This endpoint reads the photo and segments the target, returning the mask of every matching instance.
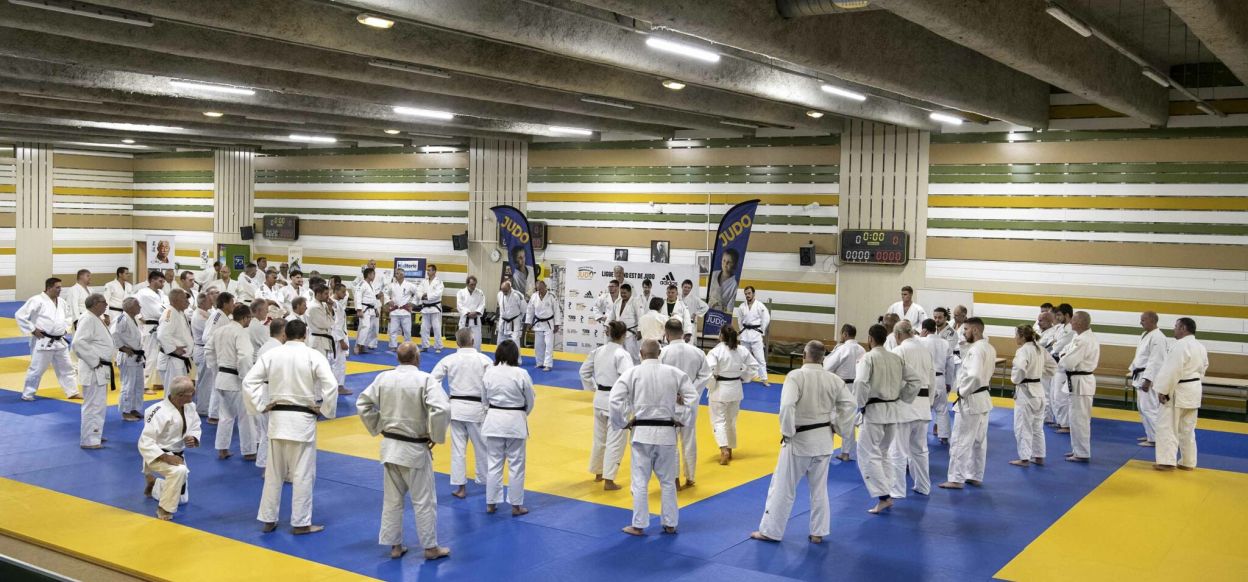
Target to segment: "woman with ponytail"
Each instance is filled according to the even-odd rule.
[[[1011,379],[1015,387],[1014,430],[1019,458],[1009,462],[1013,465],[1026,467],[1032,463],[1043,466],[1045,455],[1045,439],[1043,429],[1043,416],[1046,404],[1045,391],[1041,383],[1042,376],[1053,374],[1056,370],[1056,363],[1049,354],[1040,348],[1035,330],[1029,325],[1019,325],[1016,329],[1015,341],[1018,346],[1013,363]]]

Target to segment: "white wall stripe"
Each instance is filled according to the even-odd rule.
[[[839,192],[839,184],[757,184],[675,183],[552,183],[530,182],[527,189],[531,193],[559,193],[563,192],[584,193],[679,193],[702,194],[706,193],[723,194],[791,194],[834,195]]]
[[[942,219],[1017,220],[1060,222],[1071,221],[1106,222],[1171,223],[1212,224],[1248,224],[1248,212],[1226,211],[1164,211],[1142,210],[1058,209],[1039,210],[1026,208],[968,208],[934,207],[928,209],[928,217]]]
[[[1167,234],[1149,233],[1111,233],[1064,231],[993,230],[928,228],[928,234],[932,237],[975,238],[986,239],[1057,240],[1171,243],[1180,243],[1226,245],[1241,245],[1248,244],[1248,236]]]
[[[1028,195],[1051,196],[1199,196],[1203,197],[1248,196],[1248,184],[1045,184],[990,184],[932,183],[929,187],[929,195]]]

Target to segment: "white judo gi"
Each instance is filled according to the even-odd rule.
[[[908,408],[917,395],[920,386],[913,382],[907,382],[902,358],[879,345],[865,354],[856,366],[854,391],[858,406],[862,411],[863,421],[857,444],[858,466],[870,496],[881,499],[889,498],[895,490],[893,483],[895,475],[888,462],[887,455],[896,436],[898,423],[907,418]]]
[[[333,330],[335,323],[335,315],[332,302],[321,304],[314,300],[308,303],[308,308],[303,318],[307,324],[307,338],[306,345],[322,353],[331,364],[337,359],[338,343],[334,337]]]
[[[114,385],[112,364],[116,353],[113,339],[101,317],[87,311],[78,319],[72,348],[78,358],[78,377],[81,381],[83,400],[81,410],[80,446],[97,446],[101,444],[107,404],[107,395],[110,385]]]
[[[506,499],[512,506],[522,506],[524,502],[524,490],[526,447],[528,436],[527,418],[535,404],[535,396],[530,375],[526,370],[504,364],[490,366],[483,377],[482,397],[488,409],[482,427],[488,450],[488,468],[486,490],[486,504],[497,504],[503,501],[503,482],[504,460],[509,468],[509,475]]]
[[[193,402],[187,403],[181,411],[166,398],[147,408],[144,414],[145,421],[137,446],[143,462],[143,473],[159,476],[152,494],[158,500],[160,508],[171,514],[176,512],[180,503],[189,500],[186,492],[189,473],[188,464],[173,465],[160,459],[166,454],[182,457],[188,436],[198,442],[201,437],[200,421]]]
[[[969,480],[983,481],[986,462],[988,419],[993,406],[988,389],[995,367],[996,352],[987,339],[982,339],[971,344],[963,352],[963,359],[956,384],[958,399],[955,405],[955,417],[951,442],[947,481],[955,483],[964,483]]]
[[[340,299],[333,299],[334,323],[331,335],[336,343],[336,358],[329,363],[339,386],[345,386],[346,364],[349,353],[349,336],[346,310],[347,306],[347,297]]]
[[[422,349],[427,349],[432,346],[439,352],[443,349],[444,345],[442,321],[442,301],[444,290],[444,284],[440,278],[435,277],[431,279],[427,278],[420,281],[417,299],[422,317],[420,335]]]
[[[1094,373],[1099,363],[1100,351],[1099,341],[1095,334],[1089,329],[1075,336],[1062,352],[1058,361],[1060,372],[1066,376],[1066,396],[1069,401],[1069,423],[1072,452],[1076,458],[1085,459],[1091,457],[1091,411],[1096,388],[1096,379]]]
[[[916,330],[920,329],[922,321],[928,318],[927,312],[921,305],[912,302],[907,310],[902,301],[896,301],[886,310],[885,314],[895,314],[902,320],[909,321]]]
[[[1131,385],[1135,388],[1136,400],[1147,442],[1156,443],[1155,428],[1160,407],[1156,392],[1144,387],[1145,382],[1154,382],[1166,357],[1168,350],[1167,339],[1160,329],[1155,329],[1143,333],[1136,348],[1130,368],[1131,376]]]
[[[627,301],[622,300],[622,295],[614,300],[609,321],[622,321],[628,329],[625,338],[624,347],[632,358],[635,364],[640,362],[639,347],[639,340],[640,332],[638,327],[642,316],[645,312],[633,298]]]
[[[1207,350],[1194,335],[1188,335],[1176,341],[1170,350],[1154,384],[1158,394],[1168,396],[1169,400],[1160,406],[1156,431],[1156,463],[1162,465],[1195,468],[1197,463],[1196,427],[1203,389],[1202,381],[1209,364]]]
[[[317,413],[327,418],[334,418],[337,407],[337,385],[325,356],[297,340],[291,340],[260,357],[242,382],[250,414],[269,408],[267,432],[270,448],[265,471],[265,480],[257,520],[266,523],[277,522],[284,480],[292,482],[292,527],[311,526],[312,495],[316,474],[316,434]]]
[[[459,315],[458,329],[468,328],[472,330],[474,341],[474,348],[480,349],[482,340],[481,319],[485,312],[485,302],[484,293],[478,288],[470,292],[466,287],[457,291],[456,311]],[[468,314],[475,313],[475,315]]]
[[[382,435],[380,460],[384,468],[383,497],[379,543],[388,546],[402,545],[403,539],[404,495],[410,495],[419,540],[424,548],[437,548],[436,515],[437,502],[434,484],[431,443],[443,443],[446,433],[450,404],[445,393],[431,376],[412,365],[400,365],[393,370],[382,372],[358,397],[356,405],[362,422],[372,436]]]
[[[675,302],[665,302],[660,309],[661,314],[665,320],[674,318],[680,320],[682,323],[683,334],[687,335],[692,334],[694,330],[693,325],[693,320],[684,302],[678,300]]]
[[[124,283],[117,280],[113,280],[105,283],[103,293],[108,305],[108,312],[112,320],[110,327],[115,327],[118,320],[124,313],[123,303],[125,299],[131,296],[134,292],[134,286],[129,283]]]
[[[355,306],[357,318],[357,333],[356,344],[357,348],[372,349],[377,348],[377,339],[379,327],[380,307],[377,297],[379,292],[375,284],[361,279],[355,297]]]
[[[608,342],[589,353],[579,370],[583,389],[594,393],[593,403],[594,413],[594,430],[588,470],[592,474],[601,476],[607,480],[615,480],[624,454],[629,431],[615,428],[610,421],[610,392],[618,379],[634,365],[632,359],[620,343]]]
[[[157,338],[160,350],[166,357],[166,363],[162,373],[162,382],[165,387],[169,387],[174,378],[185,375],[193,378],[193,367],[191,359],[194,347],[194,342],[191,336],[190,321],[186,314],[169,306],[161,317],[157,332]]]
[[[39,293],[25,302],[15,315],[17,325],[24,335],[30,335],[31,359],[25,379],[22,396],[26,400],[33,399],[43,375],[50,364],[53,368],[61,387],[67,398],[79,395],[77,378],[68,354],[68,344],[65,337],[69,332],[69,323],[66,319],[66,311],[59,300],[54,300],[45,293]],[[44,338],[33,337],[36,329],[45,334]]]
[[[555,327],[561,325],[560,302],[549,289],[544,297],[538,292],[534,292],[527,305],[526,323],[533,329],[535,342],[534,346],[536,366],[541,367],[552,367],[555,338]]]
[[[931,413],[935,428],[935,433],[938,438],[947,439],[950,435],[950,427],[948,389],[953,379],[951,370],[954,368],[953,357],[946,340],[935,335],[927,335],[916,339],[927,348],[932,357],[934,378],[930,391]]]
[[[144,375],[146,386],[152,386],[163,381],[157,375],[158,370],[164,359],[157,336],[160,320],[168,306],[167,300],[161,292],[148,287],[144,287],[137,290],[134,295],[140,306],[140,312],[139,317],[143,325],[144,335],[145,366]]]
[[[1056,372],[1057,366],[1051,355],[1046,352],[1034,342],[1027,342],[1017,349],[1012,365],[1011,380],[1014,386],[1014,421],[1013,426],[1019,460],[1043,459],[1046,455],[1045,437],[1043,429],[1044,412],[1047,400],[1042,381],[1045,376],[1050,376]]]
[[[690,400],[678,403],[677,416],[681,420],[682,426],[678,427],[677,434],[680,444],[680,456],[683,460],[683,474],[687,482],[694,482],[697,459],[697,421],[700,402],[713,373],[702,350],[682,340],[673,340],[667,346],[663,347],[659,359],[660,363],[678,368],[690,378],[694,391],[694,397]]]
[[[633,499],[632,527],[643,529],[650,524],[648,486],[652,472],[658,478],[661,492],[661,525],[672,529],[678,526],[677,480],[678,476],[677,439],[677,426],[680,420],[677,414],[677,403],[691,401],[696,395],[689,377],[680,369],[660,363],[658,359],[648,359],[625,372],[614,384],[609,393],[609,414],[612,427],[624,434],[632,427],[632,448],[630,486]]]
[[[824,358],[823,365],[825,369],[841,378],[851,395],[856,400],[856,395],[854,391],[855,377],[857,364],[866,353],[865,348],[853,339],[840,343]],[[851,460],[856,459],[857,449],[857,428],[862,422],[861,412],[855,407],[853,422],[846,426],[840,427],[841,445],[841,453],[848,455]]]
[[[735,350],[729,348],[726,344],[720,343],[707,354],[706,358],[711,380],[708,385],[708,403],[713,432],[718,447],[737,448],[737,418],[741,402],[744,398],[743,383],[751,379],[756,372],[757,362],[744,345],[738,345]]]
[[[472,348],[459,348],[455,353],[441,359],[434,367],[432,374],[433,382],[441,389],[444,379],[449,387],[450,412],[451,452],[450,484],[457,487],[466,484],[466,455],[468,442],[472,445],[475,463],[474,483],[484,484],[488,470],[488,454],[484,438],[481,433],[481,426],[486,416],[486,407],[482,399],[483,379],[485,373],[492,365],[490,358]]]
[[[830,531],[830,514],[827,489],[829,461],[834,450],[833,433],[852,430],[857,408],[853,395],[841,378],[825,369],[820,364],[808,363],[787,375],[782,388],[779,411],[779,422],[782,442],[776,468],[771,478],[759,531],[763,536],[775,540],[782,539],[790,517],[798,483],[804,476],[807,480],[810,498],[810,517],[809,536],[826,536]]]
[[[520,293],[513,290],[511,293],[498,292],[497,297],[498,310],[497,335],[497,343],[500,344],[505,340],[509,339],[516,343],[518,347],[523,347],[523,334],[524,318],[527,309],[527,305],[524,296]]]
[[[145,355],[143,351],[143,337],[140,324],[131,316],[123,312],[119,315],[115,315],[113,322],[113,342],[118,351],[118,364],[120,376],[118,382],[120,391],[118,404],[120,412],[138,414],[143,410],[143,391],[144,387],[143,370]],[[127,347],[132,352],[129,356],[120,350]]]
[[[401,282],[394,280],[385,285],[384,292],[386,303],[390,304],[388,332],[389,345],[391,350],[395,350],[399,344],[399,336],[403,337],[407,341],[413,341],[412,332],[413,309],[418,306],[419,289],[416,284],[405,279]]]
[[[767,361],[767,346],[765,338],[770,322],[770,313],[764,304],[756,298],[752,303],[743,302],[734,309],[733,319],[740,325],[739,343],[747,349],[757,363],[757,374],[764,384],[768,384]]]
[[[1067,387],[1068,379],[1062,372],[1055,375],[1049,385],[1048,394],[1049,415],[1059,427],[1067,428],[1071,425],[1069,417],[1071,402],[1070,392]],[[1060,355],[1074,338],[1075,334],[1069,323],[1053,325],[1049,343],[1047,347],[1042,339],[1041,346],[1047,349],[1060,364]]]
[[[931,354],[926,345],[917,337],[910,337],[892,351],[903,359],[903,382],[919,385],[917,393],[912,402],[906,403],[896,426],[896,433],[888,452],[888,462],[893,472],[892,488],[889,495],[894,498],[904,498],[906,494],[906,475],[908,470],[914,482],[914,491],[923,495],[930,495],[929,452],[927,438],[928,426],[931,420],[931,386],[935,379]]]
[[[195,308],[191,316],[191,333],[195,346],[191,356],[196,370],[195,385],[197,389],[195,396],[197,410],[209,411],[215,388],[215,367],[210,375],[204,360],[205,343],[209,337],[204,334],[209,318],[215,313],[220,313],[214,309],[204,310]]]
[[[241,379],[251,370],[255,360],[254,349],[249,332],[235,320],[215,327],[205,349],[205,364],[216,369],[215,386],[218,399],[218,422],[214,446],[218,450],[229,450],[235,427],[238,427],[240,451],[245,455],[256,455],[259,440],[255,428],[255,419],[248,414],[241,391]]]

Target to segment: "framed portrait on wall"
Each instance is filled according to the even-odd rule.
[[[614,252],[614,261],[626,262],[628,261],[629,249],[616,248]]]
[[[712,253],[708,251],[700,251],[695,254],[696,261],[698,268],[698,272],[700,276],[706,276],[710,274],[711,268],[711,261]]]
[[[670,263],[670,241],[662,240],[651,240],[650,263],[661,263],[665,264]]]

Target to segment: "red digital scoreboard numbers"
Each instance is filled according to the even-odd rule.
[[[841,230],[840,253],[842,263],[892,265],[905,265],[908,260],[908,233],[904,231],[886,230]]]

